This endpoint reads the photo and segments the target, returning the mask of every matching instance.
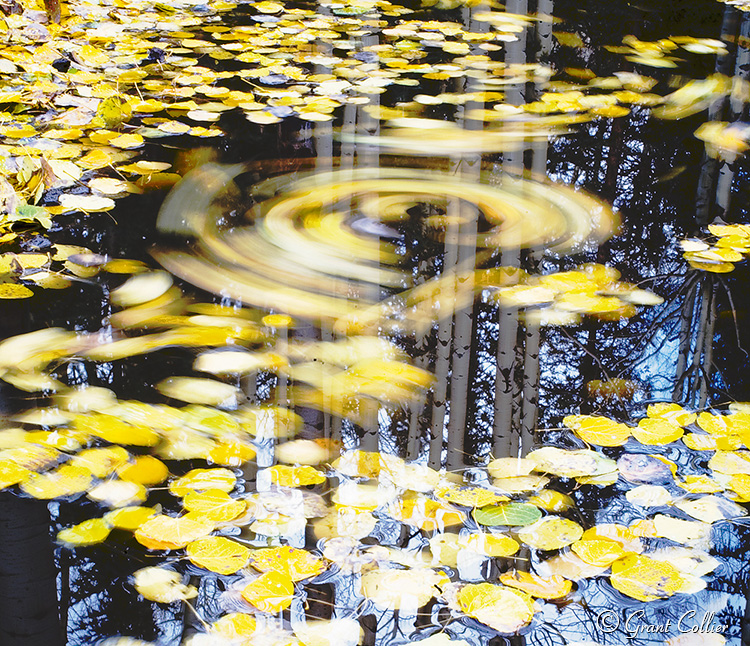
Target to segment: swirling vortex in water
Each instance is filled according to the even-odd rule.
[[[582,192],[562,185],[501,175],[494,180],[485,172],[477,183],[446,172],[419,168],[358,168],[285,174],[262,181],[250,190],[255,204],[250,211],[251,225],[223,228],[209,206],[218,193],[248,169],[245,165],[224,166],[209,164],[189,173],[165,200],[157,222],[161,231],[191,233],[197,242],[190,250],[155,250],[153,255],[167,270],[200,288],[248,304],[306,319],[332,322],[334,331],[348,333],[382,328],[384,320],[395,317],[410,327],[404,308],[421,307],[423,314],[440,308],[431,303],[450,282],[455,297],[456,285],[470,279],[470,299],[484,287],[513,284],[517,270],[488,269],[499,250],[535,247],[566,253],[606,240],[617,226],[617,218],[607,206]],[[419,277],[404,269],[406,259],[402,236],[391,225],[407,218],[421,217],[426,222],[436,210],[448,214],[444,243],[471,248],[461,264],[418,286]],[[391,293],[383,300],[382,287]]]

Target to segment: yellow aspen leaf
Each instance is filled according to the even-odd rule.
[[[712,450],[733,451],[740,448],[743,444],[742,439],[736,435],[715,435],[707,434],[689,433],[682,438],[683,443],[690,449],[703,451]]]
[[[499,632],[505,634],[513,634],[530,623],[534,615],[534,602],[530,596],[518,590],[488,583],[467,584],[459,590],[457,598],[459,606],[463,612]]]
[[[546,489],[529,498],[528,502],[548,512],[562,513],[574,507],[575,504],[572,498],[566,494],[550,489]]]
[[[239,467],[255,457],[256,453],[255,449],[248,444],[238,441],[223,441],[208,452],[208,459],[213,463],[225,466]]]
[[[35,293],[26,286],[15,283],[0,283],[0,299],[20,299],[32,297]]]
[[[630,554],[612,563],[612,574],[610,580],[613,586],[619,591],[627,596],[643,601],[652,601],[662,598],[667,598],[680,591],[683,585],[683,579],[676,567],[668,563],[652,559],[646,556]]]
[[[78,430],[100,438],[112,444],[144,446],[153,446],[159,442],[161,436],[154,431],[144,426],[133,426],[122,421],[113,415],[99,414],[77,415],[74,420],[74,428]]]
[[[153,508],[140,506],[128,506],[115,510],[111,511],[104,515],[104,520],[113,527],[129,531],[134,531],[145,522],[156,515],[157,511]]]
[[[0,489],[4,489],[10,486],[17,484],[28,477],[32,473],[27,469],[19,465],[12,461],[7,459],[0,460]]]
[[[332,468],[341,473],[353,477],[377,478],[383,465],[380,452],[369,452],[358,450],[346,452],[338,458],[332,462]]]
[[[172,286],[173,282],[172,277],[164,271],[152,271],[138,274],[130,278],[111,293],[110,298],[113,304],[123,307],[128,307],[150,302],[165,294]]]
[[[294,582],[287,576],[278,572],[271,571],[263,574],[246,586],[240,593],[244,600],[262,612],[277,613],[291,605],[294,593]]]
[[[499,478],[523,476],[529,475],[533,471],[536,464],[534,461],[521,458],[504,457],[493,460],[487,465],[488,473],[494,478]]]
[[[14,463],[29,470],[35,471],[43,469],[55,463],[60,456],[60,452],[53,448],[47,446],[35,445],[27,445],[5,450],[0,453],[0,458]],[[49,422],[42,420],[45,425]]]
[[[201,491],[206,491],[210,489],[215,489],[227,492],[231,492],[236,483],[236,476],[231,470],[223,468],[213,468],[211,469],[193,469],[183,476],[170,483],[169,488],[170,492],[176,496],[183,497],[192,492]]]
[[[104,518],[94,518],[62,530],[57,535],[57,540],[71,547],[91,545],[103,542],[110,534],[111,528]]]
[[[186,552],[190,560],[196,565],[220,574],[233,574],[247,565],[250,552],[248,548],[228,538],[217,536],[211,536],[198,539],[188,544],[186,548]]]
[[[621,544],[626,551],[639,553],[643,551],[643,545],[638,535],[628,527],[620,524],[612,523],[603,523],[588,529],[582,535],[582,540],[606,539],[615,541]]]
[[[746,474],[737,474],[732,476],[729,483],[729,487],[744,501],[750,500],[750,475]]]
[[[311,466],[302,466],[276,465],[267,470],[272,483],[280,486],[291,487],[310,486],[308,485],[320,484],[326,481],[325,474]]]
[[[672,496],[666,488],[658,485],[641,485],[625,493],[626,499],[632,504],[644,507],[656,507],[669,504],[672,500]]]
[[[361,581],[362,594],[378,606],[391,609],[399,609],[403,608],[416,609],[423,606],[434,597],[440,594],[442,587],[450,581],[449,577],[443,572],[427,568],[413,568],[406,570],[392,569],[372,570],[363,575]]]
[[[697,417],[697,423],[700,428],[711,434],[721,435],[733,432],[732,424],[729,416],[719,415],[713,415],[707,412],[700,412]]]
[[[576,581],[593,577],[603,573],[608,569],[607,567],[595,566],[587,563],[581,559],[573,551],[564,551],[549,559],[547,559],[536,568],[539,573],[547,578],[556,575],[561,576],[572,581]]]
[[[399,500],[391,506],[391,513],[393,517],[407,524],[429,531],[462,524],[466,519],[465,513],[447,504],[422,497],[417,497]]]
[[[110,479],[95,486],[87,492],[87,496],[110,507],[120,507],[140,503],[146,500],[148,493],[144,486],[137,483],[119,480],[120,479]]]
[[[592,565],[603,567],[608,567],[611,563],[625,555],[624,547],[619,543],[611,540],[603,539],[578,540],[571,545],[571,550],[581,558],[585,562]]]
[[[630,534],[635,537],[657,537],[655,525],[653,519],[641,519],[631,523],[628,528]],[[635,552],[639,550],[631,550]]]
[[[101,50],[89,44],[85,44],[79,50],[76,55],[81,62],[90,67],[99,67],[104,65],[109,61],[109,57]]]
[[[519,543],[508,535],[481,532],[477,532],[459,538],[458,542],[459,546],[463,546],[477,553],[492,557],[505,557],[510,556],[516,553],[520,547]]]
[[[20,489],[25,493],[39,499],[49,499],[63,497],[83,492],[90,487],[92,479],[91,473],[86,469],[69,465],[63,465],[58,470],[41,474],[31,473],[28,478],[20,483]]]
[[[217,489],[209,489],[200,493],[192,492],[186,495],[183,500],[183,504],[184,508],[191,512],[196,512],[210,520],[216,522],[226,522],[235,519],[245,511],[247,505],[246,501],[232,498],[224,491]]]
[[[133,576],[135,588],[144,598],[161,603],[170,603],[194,598],[198,593],[195,587],[183,584],[181,575],[175,571],[157,567],[147,567],[135,572]]]
[[[235,405],[242,395],[239,389],[232,385],[211,379],[187,377],[170,377],[158,383],[156,387],[165,396],[182,401],[195,404],[202,404],[220,407]]]
[[[674,403],[659,403],[649,405],[646,410],[648,418],[663,419],[669,422],[685,427],[695,422],[697,417],[695,413],[687,412],[681,405]]]
[[[296,627],[293,632],[304,646],[356,646],[363,642],[364,632],[358,621],[352,618],[341,618],[328,620],[315,620],[307,619],[303,624]]]
[[[680,439],[684,433],[683,428],[666,420],[662,419],[643,418],[639,422],[637,427],[631,429],[632,434],[641,444],[648,445],[665,445]]]
[[[725,486],[707,475],[700,474],[698,475],[686,475],[683,480],[675,480],[675,484],[679,487],[691,493],[717,493],[725,490]]]
[[[708,465],[711,470],[726,475],[737,475],[741,474],[750,475],[750,451],[717,451],[714,456],[710,459]]]
[[[298,581],[316,576],[325,570],[327,566],[325,561],[305,550],[286,546],[267,548],[255,550],[250,554],[250,564],[256,569],[262,572],[268,572],[272,571],[284,574],[293,581]]]
[[[537,491],[543,489],[550,481],[548,477],[537,475],[530,475],[528,476],[523,476],[504,478],[495,478],[492,482],[493,486],[508,494],[520,493]]]
[[[208,535],[212,532],[215,526],[213,522],[207,520],[200,522],[186,517],[176,518],[164,515],[157,515],[144,522],[135,532],[135,537],[137,541],[149,549],[161,550],[178,549],[185,547],[188,543]]]
[[[121,447],[109,447],[88,449],[81,451],[70,460],[69,464],[87,469],[97,478],[104,478],[110,475],[119,467],[127,463],[130,457],[128,451]]]
[[[589,476],[597,473],[598,467],[597,455],[595,451],[581,450],[566,450],[555,447],[543,447],[528,454],[527,459],[535,463],[534,470],[545,473],[556,475],[560,477],[569,478],[580,476]]]
[[[144,144],[144,140],[142,136],[135,133],[123,134],[113,138],[109,141],[109,145],[119,148],[126,149],[132,149],[142,147]]]
[[[168,468],[162,461],[155,457],[148,455],[137,456],[133,462],[125,464],[117,468],[116,472],[119,478],[126,481],[135,482],[147,486],[151,486],[159,484],[165,480],[169,474]]]
[[[254,616],[246,613],[234,612],[221,617],[211,625],[211,631],[230,641],[234,641],[251,637],[256,630],[257,624]]]
[[[675,506],[697,520],[707,523],[712,523],[721,520],[741,517],[747,515],[747,511],[742,507],[722,497],[710,495],[694,500],[687,501],[683,500],[675,503]]]
[[[444,484],[435,489],[434,493],[436,497],[445,502],[470,507],[481,507],[498,503],[510,501],[508,497],[499,495],[492,491],[481,487],[457,487],[450,485]]]
[[[572,430],[579,437],[587,443],[607,447],[622,446],[629,438],[632,430],[626,425],[602,416],[576,415],[571,415],[564,418],[563,424]]]
[[[692,521],[684,520],[662,514],[658,514],[653,519],[657,537],[667,538],[681,544],[689,543],[706,539],[710,536],[711,525],[700,521]]]
[[[520,540],[531,547],[545,551],[558,549],[571,544],[580,539],[583,533],[582,527],[573,521],[556,516],[548,516],[531,525],[523,528],[517,533]]]
[[[572,583],[559,575],[554,575],[548,579],[543,578],[527,572],[517,571],[505,573],[500,575],[499,579],[501,583],[507,586],[521,590],[535,598],[550,599],[558,599],[567,595],[572,590]]]
[[[352,507],[340,507],[332,509],[326,516],[314,520],[312,526],[316,538],[349,537],[358,539],[367,536],[375,527],[377,520],[369,511]]]

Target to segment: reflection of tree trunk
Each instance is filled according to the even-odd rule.
[[[49,534],[50,518],[46,502],[19,498],[4,492],[0,497],[0,643],[4,646],[63,646],[66,641],[58,614],[56,576],[52,545]]]
[[[696,195],[696,223],[698,227],[705,227],[712,219],[712,210],[722,163],[721,159],[708,157],[704,151]],[[738,13],[733,7],[727,6],[724,13],[721,38],[726,42],[732,39],[736,41]],[[730,52],[717,58],[716,71],[728,76],[732,76],[735,60]],[[708,116],[709,121],[721,120],[727,103],[727,99],[723,98],[714,102],[709,109]]]
[[[675,386],[673,392],[673,400],[678,402],[683,401],[685,395],[686,377],[685,371],[690,353],[691,343],[691,335],[693,319],[693,314],[696,297],[696,283],[689,286],[684,297],[680,315],[680,327],[678,339],[678,354],[677,363],[675,371]]]

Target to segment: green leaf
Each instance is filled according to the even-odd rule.
[[[523,526],[531,524],[537,521],[542,517],[542,513],[536,506],[526,503],[502,503],[497,505],[488,506],[475,510],[474,517],[479,524],[487,526]]]
[[[45,228],[51,228],[51,221],[49,212],[43,207],[24,204],[17,207],[15,215],[9,217],[9,220],[14,221],[19,221],[30,222],[37,221]]]

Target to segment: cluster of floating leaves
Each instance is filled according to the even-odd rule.
[[[691,268],[714,273],[727,273],[733,271],[736,263],[744,261],[750,253],[750,226],[743,224],[710,224],[707,229],[712,238],[705,239],[691,238],[680,241],[684,256]]]
[[[393,126],[377,138],[383,146],[426,153],[487,152],[516,148],[528,140],[556,134],[555,128],[595,118],[625,116],[632,105],[651,106],[660,118],[679,118],[698,111],[733,90],[731,80],[720,75],[689,82],[663,97],[649,92],[659,81],[628,70],[603,79],[577,74],[586,83],[552,80],[553,71],[538,64],[510,65],[498,59],[497,52],[545,17],[508,14],[493,7],[471,13],[474,21],[484,27],[474,32],[458,22],[410,18],[415,10],[385,0],[322,4],[317,11],[272,1],[249,3],[250,24],[222,25],[217,17],[238,7],[232,2],[164,4],[140,0],[105,7],[85,2],[65,3],[60,23],[45,23],[41,5],[1,18],[0,93],[0,244],[12,241],[17,223],[49,226],[51,216],[78,211],[93,212],[112,209],[117,196],[173,185],[179,176],[162,162],[131,161],[149,140],[178,136],[213,138],[224,134],[217,125],[223,113],[240,110],[253,123],[266,126],[292,116],[308,122],[331,121],[341,105],[354,105]],[[679,36],[647,43],[629,35],[622,46],[610,48],[632,62],[647,66],[674,67],[679,61],[674,52],[714,55],[725,51],[720,41]],[[486,128],[470,133],[445,120],[414,118],[441,104],[464,106],[463,119],[484,122]],[[544,88],[538,100],[521,107],[505,102],[504,88],[531,81]],[[471,78],[472,91],[426,94],[419,91],[425,81],[444,83],[456,78]],[[411,98],[392,105],[372,101],[392,86],[413,88]],[[556,32],[562,46],[584,46],[577,33]],[[425,145],[423,131],[429,124],[432,144]],[[722,131],[721,139],[732,140],[731,127]],[[716,138],[709,127],[698,136]],[[29,295],[17,287],[9,293]]]
[[[467,616],[506,636],[527,628],[546,606],[583,602],[577,588],[585,579],[606,579],[620,593],[641,602],[697,593],[720,562],[709,555],[712,525],[747,515],[741,504],[750,499],[750,404],[733,404],[728,413],[689,412],[674,404],[653,404],[635,426],[592,414],[565,417],[564,425],[590,448],[572,449],[544,446],[520,458],[497,458],[467,479],[384,454],[355,450],[342,453],[328,443],[293,438],[300,426],[282,411],[239,409],[232,414],[201,406],[177,408],[116,400],[112,392],[94,388],[64,395],[58,411],[18,416],[18,423],[41,424],[49,430],[4,429],[0,435],[0,483],[40,499],[65,498],[84,493],[111,510],[59,532],[58,539],[72,548],[101,543],[114,531],[131,533],[144,548],[166,556],[166,564],[135,570],[132,583],[143,597],[163,604],[194,598],[199,592],[183,574],[222,576],[229,592],[220,603],[226,615],[206,619],[207,631],[185,641],[197,646],[210,636],[213,644],[249,643],[269,630],[293,644],[319,644],[318,630],[342,631],[341,643],[359,644],[360,630],[354,605],[351,619],[319,623],[295,620],[292,633],[277,614],[305,596],[305,583],[325,582],[335,575],[352,578],[356,599],[365,599],[375,608],[413,613],[433,599],[452,611],[444,632],[453,635],[451,623]],[[215,466],[173,476],[159,457],[173,459],[189,428],[244,448],[227,461],[209,456],[215,462],[247,468],[264,413],[273,420],[265,430],[288,441],[277,446],[276,465],[257,470],[257,492],[244,486],[237,469]],[[575,490],[618,484],[640,519],[626,525],[607,522],[584,527],[576,513],[572,482]],[[419,538],[404,549],[362,540],[392,523],[406,526]],[[710,475],[677,465],[663,454],[709,455]],[[180,510],[145,506],[150,490],[166,483]],[[475,572],[491,559],[501,567],[497,580],[476,583]],[[530,562],[516,556],[522,547],[538,555]],[[316,546],[309,548],[304,532],[313,534]]]
[[[619,280],[620,274],[613,268],[598,264],[587,264],[577,269],[540,276],[520,274],[518,283],[497,288],[491,292],[491,297],[505,307],[527,308],[525,315],[527,322],[546,325],[571,325],[580,322],[582,315],[587,314],[605,320],[616,320],[633,316],[638,305],[657,305],[664,301],[656,294]]]

